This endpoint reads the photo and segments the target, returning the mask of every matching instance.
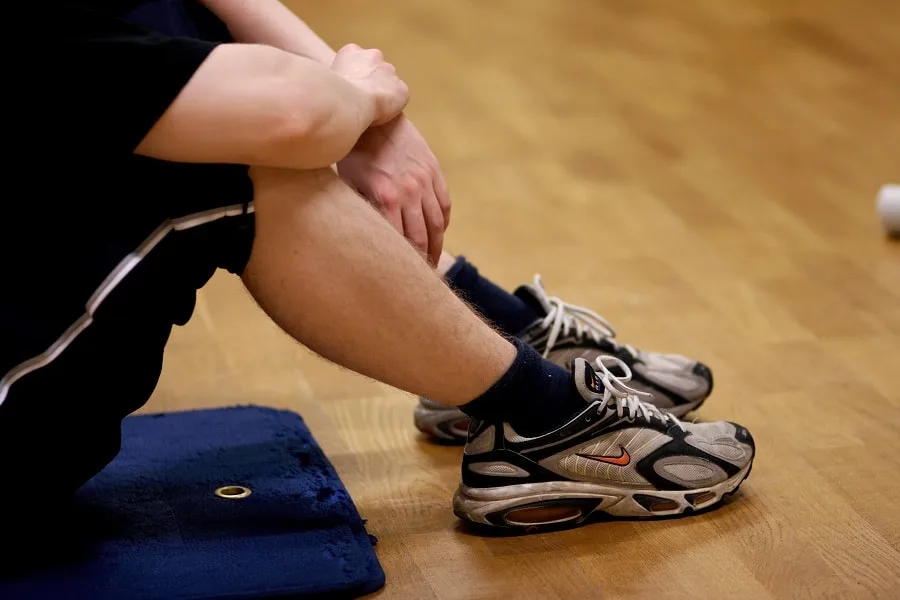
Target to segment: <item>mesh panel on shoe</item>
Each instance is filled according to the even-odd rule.
[[[696,481],[710,478],[713,474],[713,470],[706,465],[690,464],[670,464],[662,467],[664,471],[684,481]]]
[[[692,371],[696,362],[681,356],[646,352],[639,352],[639,360],[631,368],[645,378],[688,399],[700,398],[708,392],[708,381]]]
[[[470,455],[487,452],[493,449],[495,442],[495,426],[491,426],[486,429],[474,439],[468,442],[465,447],[464,453]]]
[[[654,465],[654,469],[660,476],[685,487],[694,488],[711,486],[725,481],[729,476],[720,467],[701,458],[689,456],[670,456],[658,460]]]
[[[504,438],[510,441],[518,443],[526,441],[534,438],[528,438],[520,435],[507,423],[503,423],[504,431]]]
[[[702,451],[732,463],[739,467],[745,466],[752,456],[752,450],[750,446],[735,439],[735,429],[733,425],[727,422],[716,422],[714,423],[689,423],[684,425],[691,434],[685,438],[685,442]]]
[[[476,463],[470,463],[467,468],[470,471],[477,474],[500,477],[528,477],[528,472],[521,468],[505,462],[480,462]]]

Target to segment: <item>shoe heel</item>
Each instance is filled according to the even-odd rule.
[[[461,445],[466,443],[469,423],[469,418],[455,407],[449,407],[445,409],[438,409],[420,404],[414,408],[414,424],[416,428],[436,441],[446,444]]]

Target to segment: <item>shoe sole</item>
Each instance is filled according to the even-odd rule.
[[[582,525],[595,513],[604,513],[613,517],[646,519],[681,516],[714,507],[727,497],[735,493],[749,475],[753,461],[726,481],[711,487],[677,491],[642,490],[582,482],[565,481],[515,485],[491,488],[471,488],[461,484],[457,490],[453,500],[454,513],[460,518],[483,526],[525,533],[533,533]]]
[[[418,403],[414,410],[414,424],[419,431],[441,443],[452,445],[462,445],[466,443],[468,430],[469,418],[456,407],[434,408]],[[697,409],[703,404],[706,398],[694,402],[675,406],[670,408],[663,409],[679,419],[688,413]]]

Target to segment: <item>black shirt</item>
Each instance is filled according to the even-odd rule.
[[[143,2],[132,0],[100,0],[88,1],[58,0],[54,2],[33,3],[22,9],[30,14],[18,22],[30,25],[14,37],[24,46],[22,55],[29,58],[27,64],[18,64],[24,84],[19,100],[26,101],[22,115],[32,123],[21,143],[44,156],[49,155],[69,163],[121,158],[130,154],[176,97],[218,42],[194,38],[190,18],[182,2]],[[164,26],[153,28],[136,24],[155,19]],[[141,16],[131,12],[140,4]]]

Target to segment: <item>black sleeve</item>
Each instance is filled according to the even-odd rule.
[[[189,38],[171,37],[127,22],[113,15],[77,6],[66,5],[55,9],[49,34],[45,36],[38,69],[30,73],[40,81],[29,89],[40,114],[36,115],[42,135],[52,138],[43,140],[44,147],[68,153],[77,153],[82,158],[115,158],[130,154],[173,101],[217,44]]]

